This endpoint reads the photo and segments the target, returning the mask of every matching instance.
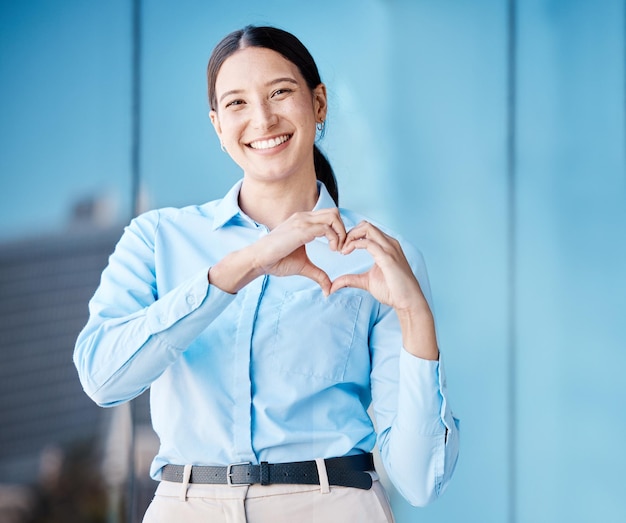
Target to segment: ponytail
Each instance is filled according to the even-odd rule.
[[[336,205],[339,205],[339,198],[336,178],[333,170],[328,160],[318,147],[317,145],[314,145],[314,164],[317,180],[321,181],[326,187]]]

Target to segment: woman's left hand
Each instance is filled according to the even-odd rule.
[[[405,348],[416,356],[428,359],[438,359],[438,352],[435,336],[434,322],[430,308],[423,294],[418,281],[413,273],[399,242],[368,222],[362,222],[348,232],[341,254],[349,254],[357,249],[366,249],[373,258],[374,264],[367,272],[359,274],[348,274],[340,276],[333,281],[330,292],[335,292],[344,287],[360,288],[367,291],[380,302],[394,308],[400,320]]]
[[[372,224],[364,221],[349,231],[342,249],[341,253],[347,255],[357,249],[366,249],[374,259],[374,264],[369,271],[359,274],[349,274],[338,277],[332,284],[331,293],[345,287],[356,287],[370,292],[377,300],[398,310],[411,309],[417,307],[428,306],[410,266],[398,241],[384,233]]]

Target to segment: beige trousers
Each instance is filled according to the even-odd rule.
[[[143,519],[143,523],[341,523],[393,523],[393,518],[387,495],[379,480],[374,480],[371,490],[323,485],[265,485],[237,486],[175,483],[162,481],[157,488],[155,495]]]

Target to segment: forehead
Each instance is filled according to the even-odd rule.
[[[255,47],[248,47],[237,51],[224,61],[217,75],[215,87],[217,94],[233,89],[243,89],[257,85],[263,85],[277,78],[289,77],[299,82],[304,82],[297,66],[285,58],[279,53],[270,49]]]

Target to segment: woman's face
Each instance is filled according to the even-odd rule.
[[[326,92],[323,83],[313,90],[308,87],[297,66],[275,51],[257,47],[248,47],[238,51],[225,60],[217,75],[215,89],[217,102],[215,110],[211,111],[211,120],[221,142],[234,161],[243,169],[245,176],[266,181],[280,180],[292,176],[314,176],[313,147],[316,131],[316,123],[324,120],[326,113]]]

